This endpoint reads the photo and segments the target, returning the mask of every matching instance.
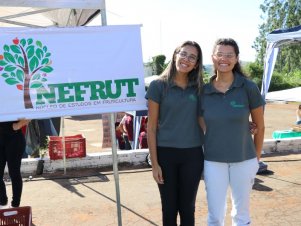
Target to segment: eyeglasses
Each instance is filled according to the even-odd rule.
[[[222,57],[227,59],[231,59],[235,57],[235,53],[225,53],[219,52],[213,55],[219,58],[223,58]]]
[[[187,58],[188,61],[192,63],[196,63],[196,62],[198,58],[194,55],[188,55],[188,53],[184,51],[179,52],[177,53],[179,57],[183,59],[186,58]]]

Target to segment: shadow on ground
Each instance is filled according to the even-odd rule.
[[[102,115],[100,114],[95,114],[93,115],[86,115],[74,116],[70,116],[70,118],[68,118],[68,119],[76,121],[80,121],[93,120],[102,119]]]

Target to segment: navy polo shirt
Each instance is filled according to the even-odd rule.
[[[189,84],[185,90],[175,84],[168,84],[162,80],[158,79],[153,81],[152,81],[147,91],[145,98],[154,101],[160,105],[159,110],[157,137],[157,146],[165,147],[184,148],[188,148],[201,146],[203,143],[203,133],[198,123],[198,118],[201,113],[199,102],[200,95],[198,93],[196,87]]]
[[[229,163],[234,162],[239,162],[257,157],[255,147],[249,127],[249,122],[250,110],[264,105],[265,103],[256,84],[247,78],[235,73],[234,81],[225,94],[215,89],[211,82],[205,85],[201,103],[202,107],[203,115],[206,125],[206,129],[204,151],[205,160],[220,162],[225,162]]]

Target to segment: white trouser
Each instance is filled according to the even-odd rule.
[[[232,205],[231,217],[232,215],[232,226],[250,225],[249,207],[250,197],[250,192],[251,192],[255,177],[259,167],[257,158],[236,163],[224,163],[208,161],[205,161],[204,166],[204,179],[207,193],[208,211],[208,226],[224,226],[224,218],[226,213],[227,203],[227,190],[230,184],[231,191]]]

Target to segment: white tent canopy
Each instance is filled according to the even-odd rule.
[[[48,8],[66,8],[87,9],[99,9],[104,8],[104,1],[100,0],[48,0],[25,0],[27,1],[21,0],[1,0],[1,6],[16,7],[27,7]]]
[[[37,27],[60,26],[58,27],[71,26],[81,26],[87,24],[91,20],[97,15],[101,13],[103,22],[104,24],[105,12],[105,0],[90,0],[88,1],[82,0],[12,0],[2,0],[0,3],[0,27],[9,26],[16,26]]]
[[[144,82],[145,80],[145,86],[148,87],[149,87],[150,83],[154,80],[158,79],[159,77],[159,75],[154,75],[146,77],[145,76]]]
[[[300,102],[301,104],[301,87],[297,87],[297,88],[288,89],[279,91],[268,92],[266,96],[266,100],[277,101],[283,101],[296,102]]]
[[[267,45],[265,59],[264,72],[263,76],[261,94],[265,97],[267,93],[269,88],[272,75],[277,57],[279,49],[282,45],[286,44],[290,44],[298,42],[301,43],[301,25],[288,29],[284,29],[276,30],[272,32],[267,35]]]

